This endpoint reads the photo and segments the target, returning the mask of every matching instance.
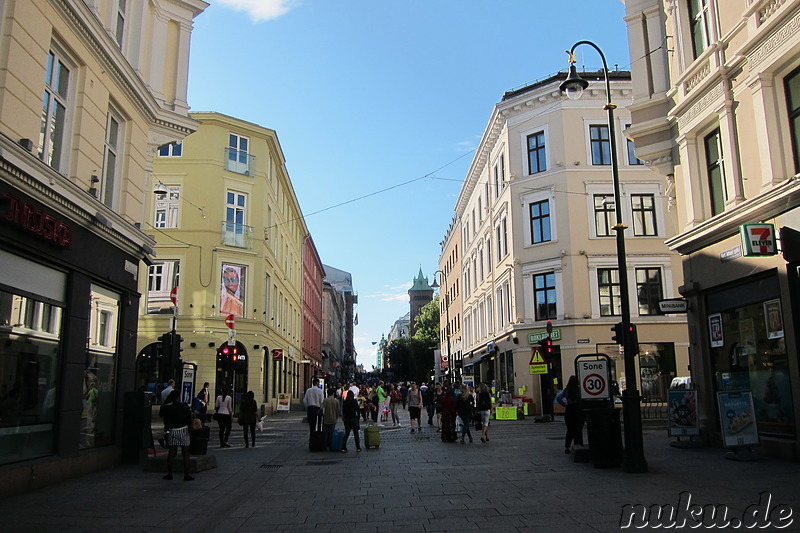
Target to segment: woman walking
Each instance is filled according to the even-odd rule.
[[[192,414],[190,409],[187,405],[180,402],[180,393],[177,389],[170,392],[160,410],[160,415],[164,421],[164,426],[169,432],[166,442],[169,449],[167,460],[167,473],[162,479],[173,480],[173,467],[178,447],[181,448],[183,463],[184,481],[191,481],[195,479],[190,475],[190,442],[189,427],[192,421]]]
[[[482,429],[481,440],[484,443],[489,441],[488,433],[489,427],[489,421],[491,410],[491,398],[488,387],[484,382],[480,386],[477,398],[477,409],[481,416]]]
[[[245,447],[249,449],[250,443],[248,436],[248,431],[252,441],[252,446],[255,447],[255,430],[258,419],[257,413],[258,409],[258,405],[254,398],[254,391],[248,391],[240,407],[239,422],[243,429],[244,435]]]
[[[565,454],[571,453],[571,446],[574,439],[574,445],[583,446],[583,431],[584,419],[582,409],[580,405],[580,390],[577,376],[570,377],[566,386],[556,397],[556,401],[565,408],[564,420],[567,428],[565,436]]]
[[[466,434],[469,438],[469,442],[472,443],[473,439],[471,434],[470,427],[475,406],[475,402],[474,398],[467,387],[464,387],[461,395],[457,399],[457,407],[458,415],[461,420],[461,432],[460,441],[463,445],[465,442],[464,438]]]
[[[415,420],[420,432],[422,429],[420,417],[422,402],[422,397],[420,391],[417,387],[416,383],[412,381],[408,394],[408,408],[410,419],[411,433],[416,433]]]
[[[228,392],[227,387],[223,387],[220,395],[216,397],[215,406],[215,412],[214,416],[218,422],[219,430],[220,448],[230,447],[228,441],[232,426],[232,414],[233,412],[232,399]]]
[[[399,417],[398,413],[398,409],[403,399],[402,394],[399,389],[396,385],[392,384],[389,391],[390,406],[390,410],[392,418],[393,426],[401,426]]]
[[[444,394],[440,400],[442,413],[441,414],[441,438],[443,442],[455,442],[457,438],[456,431],[456,402],[452,395],[452,391],[449,386],[445,388]]]

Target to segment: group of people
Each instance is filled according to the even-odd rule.
[[[323,431],[326,449],[331,449],[331,435],[340,416],[344,424],[345,433],[342,451],[346,453],[350,432],[354,434],[356,452],[361,450],[359,436],[360,422],[371,420],[374,425],[379,420],[388,424],[390,415],[393,427],[402,427],[399,411],[400,407],[408,410],[410,433],[422,432],[422,418],[423,409],[427,415],[428,426],[435,427],[444,442],[473,442],[471,426],[479,428],[481,442],[487,443],[489,439],[489,421],[492,402],[487,384],[482,384],[476,392],[475,387],[458,384],[438,383],[432,388],[425,383],[419,386],[414,382],[406,383],[386,383],[380,381],[372,385],[361,383],[341,383],[327,388],[327,395],[323,390],[317,377],[313,379],[303,398],[311,439],[316,431]],[[460,426],[460,437],[457,431]]]

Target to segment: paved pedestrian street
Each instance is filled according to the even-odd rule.
[[[0,525],[7,532],[128,532],[239,532],[280,531],[381,533],[478,530],[501,532],[620,532],[624,506],[640,504],[645,507],[687,504],[702,506],[725,506],[732,531],[743,516],[763,525],[769,518],[785,526],[781,531],[800,531],[800,463],[764,458],[752,463],[723,459],[724,449],[678,449],[669,446],[670,439],[663,427],[644,427],[645,454],[650,472],[630,475],[619,468],[595,468],[589,463],[576,463],[563,451],[564,422],[536,423],[532,419],[492,422],[489,443],[480,443],[477,433],[473,444],[445,443],[426,425],[421,433],[411,434],[408,426],[381,428],[381,447],[357,453],[351,437],[348,453],[310,453],[307,446],[307,427],[299,413],[274,415],[257,436],[257,448],[244,449],[241,428],[234,426],[230,449],[217,449],[215,425],[208,452],[216,456],[218,467],[195,474],[196,481],[164,481],[161,473],[146,472],[141,465],[126,465],[0,501]],[[765,491],[772,498],[745,512],[748,507],[759,503]],[[653,514],[643,530],[656,525]],[[788,506],[793,513],[789,519],[781,514]],[[711,521],[707,509],[702,518]],[[779,530],[772,526],[758,531]]]

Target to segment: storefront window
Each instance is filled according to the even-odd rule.
[[[752,391],[758,434],[785,437],[794,437],[795,419],[787,353],[777,279],[773,277],[748,283],[729,290],[709,296],[708,328],[715,373],[715,386],[717,391]]]
[[[82,396],[83,408],[81,418],[81,430],[80,445],[82,449],[111,444],[113,442],[116,378],[117,348],[119,313],[119,296],[115,293],[93,285],[91,292],[90,329],[84,373]]]
[[[59,379],[62,308],[46,302],[0,290],[0,465],[50,455],[55,452],[55,436],[54,429]]]

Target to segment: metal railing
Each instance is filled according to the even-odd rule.
[[[226,147],[224,160],[225,162],[225,169],[229,171],[245,175],[251,176],[254,170],[255,162],[255,156],[234,148]]]
[[[252,249],[253,245],[253,227],[232,222],[222,221],[222,233],[221,237],[223,245],[241,248]]]

